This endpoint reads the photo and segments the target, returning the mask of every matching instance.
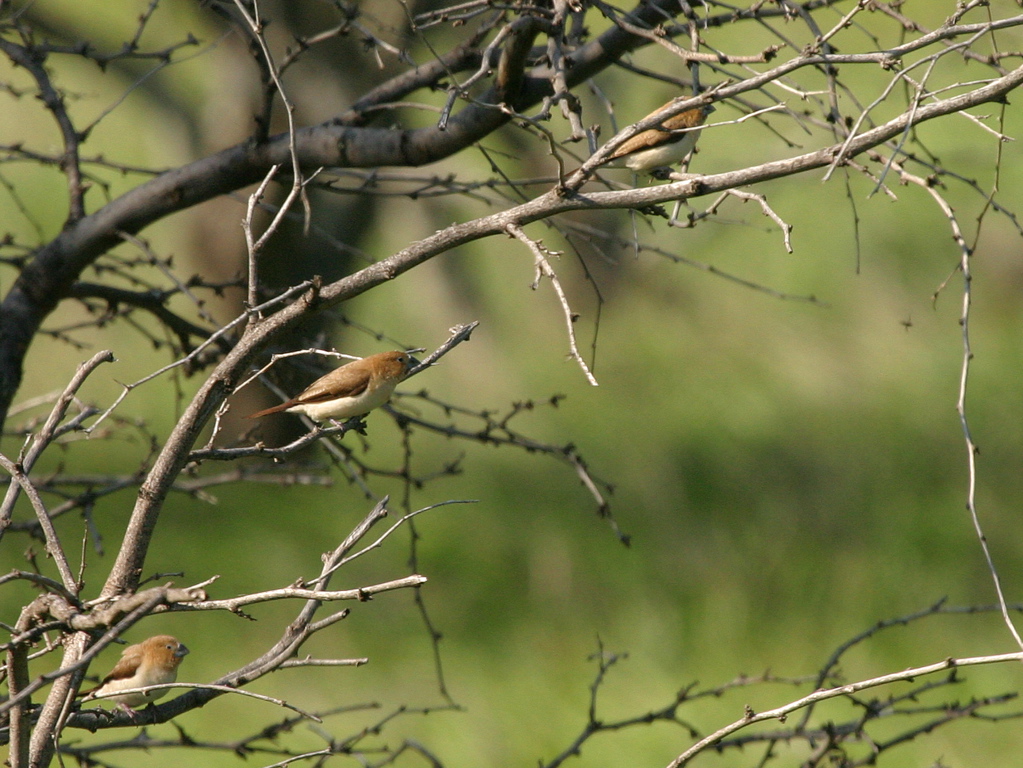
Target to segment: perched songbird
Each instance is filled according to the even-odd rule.
[[[393,393],[396,386],[418,362],[414,357],[402,351],[392,351],[373,355],[346,364],[318,379],[293,399],[250,415],[249,419],[283,411],[303,414],[316,421],[333,420],[343,420],[366,414],[387,402]]]
[[[659,167],[668,166],[681,161],[693,151],[701,131],[699,127],[703,125],[708,115],[715,110],[710,104],[693,108],[663,120],[660,124],[637,134],[618,147],[608,161],[618,160],[634,171],[650,170]],[[669,102],[643,118],[648,119],[670,106]]]
[[[178,667],[189,649],[171,635],[158,635],[126,648],[115,666],[96,688],[89,691],[80,692],[79,696],[93,696],[152,685],[171,683],[176,680]],[[152,702],[166,695],[169,689],[164,688],[146,692],[138,692],[112,696],[108,698],[123,708],[136,708]]]

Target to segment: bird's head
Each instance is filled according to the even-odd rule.
[[[174,637],[169,635],[159,635],[146,639],[141,645],[141,651],[144,658],[155,666],[170,670],[176,669],[185,655],[189,654],[189,649]]]
[[[391,379],[398,381],[405,378],[411,369],[419,364],[419,360],[404,351],[394,351],[381,353],[372,357],[374,372],[380,379]]]

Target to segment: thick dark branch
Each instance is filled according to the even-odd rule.
[[[77,282],[71,287],[68,297],[80,299],[97,298],[113,307],[122,304],[146,310],[159,320],[161,324],[177,336],[183,352],[188,354],[193,348],[191,341],[194,337],[204,341],[212,335],[213,331],[191,322],[168,309],[167,302],[173,291],[134,291],[96,283]],[[218,343],[225,352],[230,347],[227,339],[219,338]]]

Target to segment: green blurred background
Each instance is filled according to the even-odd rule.
[[[401,716],[375,743],[417,739],[449,764],[534,764],[560,753],[584,726],[596,648],[629,653],[601,689],[599,715],[607,721],[660,708],[684,685],[715,686],[745,674],[813,675],[838,644],[880,620],[916,612],[944,596],[954,604],[992,604],[993,587],[966,510],[967,456],[955,407],[963,357],[959,256],[943,214],[920,188],[895,186],[895,202],[855,174],[823,183],[819,171],[757,187],[793,230],[794,254],[785,253],[779,231],[752,203],[726,202],[718,218],[687,230],[621,213],[575,218],[645,242],[793,296],[815,295],[820,304],[775,298],[657,254],[583,247],[581,260],[542,224],[527,231],[566,253],[555,265],[581,318],[576,327],[587,353],[596,337],[595,389],[569,361],[561,313],[549,283],[532,292],[533,258],[519,242],[499,237],[445,255],[341,308],[344,317],[411,346],[436,347],[455,323],[481,321],[471,340],[406,387],[475,410],[500,411],[529,398],[538,406],[512,421],[517,430],[550,444],[574,443],[595,474],[615,485],[611,509],[633,546],[620,546],[569,467],[537,454],[465,444],[415,431],[414,468],[425,475],[462,456],[462,472],[412,492],[412,509],[454,498],[479,502],[437,509],[417,518],[419,571],[430,578],[422,596],[439,631],[447,690],[464,711]],[[245,484],[213,488],[214,504],[178,493],[168,501],[147,566],[153,572],[186,571],[181,585],[221,574],[209,591],[215,598],[278,587],[317,573],[320,553],[334,547],[372,505],[334,469],[332,489]],[[977,505],[1009,599],[1018,598],[1021,440],[1020,239],[1009,222],[988,212],[973,261],[972,361],[967,408],[980,453]],[[88,147],[122,163],[172,167],[244,139],[251,127],[255,81],[240,42],[188,5],[165,6],[149,29],[153,48],[194,31],[204,53],[153,75],[96,128]],[[307,650],[326,657],[370,657],[366,667],[282,671],[251,686],[309,710],[376,702],[380,709],[332,716],[322,729],[341,738],[398,707],[441,706],[431,645],[410,593],[392,593],[352,607],[350,618],[315,639]],[[843,659],[841,671],[851,681],[949,657],[1012,651],[1011,638],[997,615],[935,617],[884,632]],[[379,258],[448,224],[497,210],[495,206],[456,199],[362,199],[318,197],[315,222]],[[169,360],[129,327],[116,327],[74,334],[82,349],[40,336],[29,356],[22,398],[61,388],[79,362],[108,347],[120,361],[95,373],[81,397],[105,406],[119,389]],[[255,606],[252,621],[225,614],[181,614],[148,620],[130,639],[171,631],[192,648],[180,679],[207,682],[268,649],[297,606]],[[239,267],[243,195],[173,217],[143,233],[158,253],[173,256],[180,273],[233,274]],[[1016,725],[957,724],[887,754],[890,766],[1005,764],[1020,748]],[[8,163],[1,168],[24,210],[4,191],[0,230],[45,243],[62,226],[64,191],[58,171]],[[321,58],[290,73],[303,125],[328,118],[375,77],[364,56],[353,65]],[[140,3],[77,4],[69,0],[33,6],[58,34],[113,49],[132,31]],[[578,761],[588,766],[664,765],[691,742],[683,728],[659,725],[596,737]],[[958,116],[922,127],[918,138],[947,165],[991,189],[996,148],[991,136]],[[714,173],[796,153],[755,122],[706,131],[693,170]],[[50,453],[37,472],[133,473],[148,452],[144,438],[127,432]],[[177,720],[193,739],[231,740],[247,736],[285,713],[240,697],[224,697]],[[98,116],[138,75],[130,61],[101,79],[90,67],[55,61],[79,119]],[[742,716],[743,706],[778,707],[798,690],[772,684],[700,701],[679,714],[704,734]],[[196,379],[170,379],[130,396],[119,412],[165,437]],[[60,148],[53,127],[30,98],[6,95],[0,118],[4,144],[31,140],[41,152]],[[551,175],[555,170],[540,141],[510,129],[483,142],[513,178]],[[337,589],[370,584],[408,574],[408,531],[336,576]],[[104,579],[134,498],[128,491],[98,503],[94,514],[108,554],[88,553],[88,587],[92,595]],[[601,76],[623,126],[675,94],[619,71]],[[1020,672],[1006,666],[967,671],[953,698],[1015,691]],[[390,417],[370,415],[367,462],[388,467],[400,458],[400,434]],[[1011,209],[1021,190],[1020,149],[1011,142],[1003,146],[998,198]],[[394,347],[328,319],[332,345],[360,356]],[[316,272],[353,269],[314,241],[281,246],[277,261],[298,250]],[[475,149],[418,173],[486,178],[488,162]],[[944,190],[972,241],[984,199],[961,185]],[[186,752],[112,755],[114,764],[167,766],[197,759]],[[12,623],[31,590],[7,587],[0,595],[3,621]],[[281,743],[310,750],[323,745],[315,732],[302,724]],[[9,535],[3,542],[4,569],[20,566],[26,542]],[[60,521],[67,549],[77,553],[82,535],[80,519]],[[56,329],[85,319],[69,302],[46,325]],[[636,60],[652,68],[677,67],[663,51],[643,51]],[[403,486],[373,478],[371,488],[401,503]],[[140,180],[102,172],[114,197]],[[752,750],[703,763],[758,764]],[[848,79],[872,96],[869,76],[848,69]],[[236,756],[206,754],[202,765],[235,765]],[[396,405],[442,420],[412,397]],[[1004,131],[1018,133],[1018,111],[1008,107]],[[846,704],[826,711],[836,720],[854,716]],[[803,136],[806,150],[828,143],[825,136]],[[739,32],[721,31],[720,46],[736,45]],[[27,87],[23,73],[4,70],[3,78]],[[793,747],[782,764],[796,764],[805,753]],[[20,443],[7,435],[3,452],[14,455]],[[566,395],[557,408],[541,404],[554,394]],[[599,306],[582,261],[601,290]],[[73,733],[83,744],[110,738]],[[726,104],[714,118],[739,117]],[[107,192],[89,193],[94,210]],[[150,732],[175,737],[169,724]]]

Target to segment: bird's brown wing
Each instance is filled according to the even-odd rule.
[[[361,361],[340,367],[317,380],[293,400],[292,404],[318,403],[345,397],[357,396],[365,391],[370,383],[371,375],[366,366],[358,365]]]
[[[296,405],[325,402],[343,397],[352,397],[364,393],[371,381],[370,365],[366,363],[371,358],[364,358],[342,366],[318,379],[297,396],[285,402],[249,415],[248,418],[257,418],[262,416],[287,410]]]
[[[610,159],[616,159],[638,151],[660,145],[671,138],[670,134],[681,129],[693,128],[702,124],[706,117],[703,109],[698,107],[666,119],[656,126],[634,136],[621,145],[613,154]],[[642,118],[648,119],[664,109],[663,107]],[[680,140],[685,134],[679,133],[674,135]]]
[[[121,657],[110,672],[102,679],[98,685],[89,690],[79,692],[77,696],[84,696],[93,693],[101,688],[110,681],[129,678],[135,674],[141,663],[143,655],[141,644],[136,644],[125,649]]]
[[[141,664],[143,657],[143,650],[141,644],[137,644],[126,648],[121,657],[109,674],[101,680],[101,685],[111,681],[128,678],[135,674]]]

